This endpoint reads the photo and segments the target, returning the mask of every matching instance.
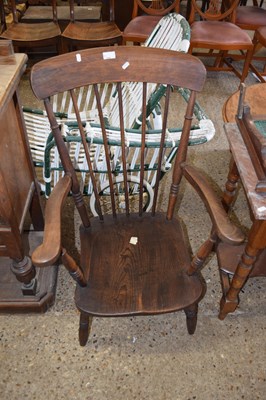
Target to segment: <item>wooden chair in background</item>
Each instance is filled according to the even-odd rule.
[[[236,229],[229,222],[227,215],[202,176],[192,167],[185,164],[196,93],[202,89],[206,73],[201,61],[192,56],[167,50],[134,46],[117,46],[111,58],[109,48],[96,48],[65,54],[37,64],[32,68],[31,83],[35,96],[44,101],[65,173],[54,188],[46,204],[44,242],[33,253],[33,261],[36,266],[45,267],[62,257],[62,262],[78,283],[75,298],[76,304],[81,313],[79,337],[81,346],[87,343],[92,316],[108,317],[158,314],[182,310],[186,312],[188,333],[192,334],[196,327],[198,303],[204,294],[205,286],[200,274],[187,275],[191,262],[190,247],[182,231],[181,224],[174,211],[181,179],[183,174],[199,192],[207,206],[210,215],[219,235],[237,243],[239,239]],[[78,127],[75,134],[81,137],[92,181],[98,217],[89,218],[80,190],[79,177],[72,163],[64,140],[63,127],[58,125],[49,100],[55,93],[69,91],[74,105]],[[156,182],[150,211],[145,213],[145,155],[149,130],[146,125],[146,103],[147,83],[165,84],[166,94],[165,101],[162,107],[162,129],[157,131],[159,151],[155,163]],[[129,140],[124,122],[123,94],[128,82],[141,82],[142,102],[142,129],[135,134],[140,138],[138,159],[139,179],[134,184],[139,187],[132,203],[130,164],[128,160]],[[61,236],[61,212],[64,201],[70,189],[81,220],[81,268],[64,248]],[[170,189],[163,192],[168,198],[167,212],[163,211],[159,194],[160,172],[163,164],[165,147],[169,138],[171,142],[171,125],[181,124],[181,137],[172,172],[172,183]],[[98,88],[104,82],[116,82],[119,101],[119,126],[115,131],[117,139],[105,116]],[[99,120],[97,133],[94,127],[80,115],[75,89],[92,84],[96,95]],[[103,143],[102,163],[98,170],[91,160],[90,151],[92,144],[98,142]],[[179,104],[173,86],[190,89],[189,101],[183,107]],[[121,150],[115,158],[113,147],[118,140]],[[106,180],[103,191],[99,177],[104,171]],[[174,108],[173,117],[169,118],[170,102]],[[123,205],[116,201],[123,196]]]
[[[254,47],[254,51],[253,53],[254,57],[252,57],[252,61],[250,65],[251,70],[252,70],[261,82],[266,82],[266,59],[265,55],[263,56],[257,56],[256,54],[256,50],[262,48],[266,49],[266,26],[264,26],[259,28],[255,31],[253,41]],[[264,64],[262,70],[260,70],[254,65],[254,61],[256,61],[259,60],[263,62]]]
[[[260,7],[257,0],[253,0],[253,5],[247,5],[245,1],[244,4],[241,4],[236,8],[235,23],[238,26],[242,29],[248,31],[253,31],[253,43],[255,44],[252,57],[252,61],[250,66],[252,71],[256,74],[259,80],[264,81],[258,69],[255,68],[256,61],[265,61],[265,57],[261,56],[260,52],[259,52],[261,45],[265,47],[263,44],[263,32],[261,35],[260,32],[255,34],[255,31],[262,28],[266,25],[266,11],[261,4]],[[244,57],[239,56],[238,59],[244,59]]]
[[[74,0],[69,0],[70,8],[70,22],[64,30],[61,37],[62,41],[63,52],[66,52],[74,50],[102,46],[109,46],[122,43],[122,33],[117,26],[115,22],[115,17],[114,0],[109,0],[110,19],[109,21],[95,22],[90,22],[76,21],[75,18],[75,6]]]
[[[123,44],[126,44],[126,42],[131,42],[139,44],[144,43],[151,33],[156,25],[163,16],[171,12],[179,13],[180,0],[173,0],[166,2],[159,0],[151,0],[149,5],[141,0],[134,0],[133,10],[132,15],[132,19],[125,28],[123,32]],[[142,14],[140,16],[140,9]]]
[[[220,3],[219,0],[212,0],[209,2],[206,10],[202,11],[202,2],[197,0],[192,0],[191,9],[189,20],[191,27],[191,42],[189,52],[200,57],[209,57],[214,58],[214,64],[205,66],[208,70],[223,71],[233,71],[239,78],[242,83],[246,79],[248,72],[253,50],[253,45],[249,34],[234,24],[236,9],[240,0],[233,0],[225,10],[220,8],[226,3]],[[244,52],[244,56],[245,60],[242,72],[238,71],[230,60],[235,58],[235,52]],[[195,20],[197,14],[202,20]],[[208,48],[209,52],[201,51]]]
[[[32,23],[25,23],[18,21],[18,19],[15,0],[9,0],[12,11],[13,19],[12,23],[4,30],[0,36],[1,39],[7,39],[12,41],[15,51],[22,51],[28,53],[32,51],[35,51],[40,48],[48,48],[52,46],[55,47],[55,51],[59,54],[61,52],[60,43],[60,39],[61,31],[58,24],[57,17],[57,9],[56,0],[51,0],[51,8],[52,22],[44,22],[36,24]]]
[[[262,7],[260,7],[257,0],[253,0],[253,5],[239,5],[236,9],[236,14],[235,21],[236,25],[237,25],[243,29],[248,30],[254,31],[260,27],[266,25],[266,10]]]

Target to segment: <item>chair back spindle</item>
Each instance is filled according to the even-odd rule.
[[[74,7],[74,0],[69,0],[70,12],[70,20],[73,24],[75,22],[75,18]]]
[[[150,7],[151,8],[158,9],[162,9],[163,7],[161,0],[152,0]]]
[[[162,166],[163,155],[165,138],[166,138],[167,123],[169,108],[170,96],[170,92],[171,88],[169,85],[166,90],[165,106],[162,124],[162,132],[161,136],[160,147],[158,157],[158,169],[156,175],[156,181],[154,191],[154,197],[152,210],[152,214],[155,215],[156,206],[157,202],[159,185],[160,179],[160,175],[159,171],[161,170]]]

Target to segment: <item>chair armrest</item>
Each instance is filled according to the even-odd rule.
[[[43,243],[35,249],[32,255],[32,261],[35,266],[40,267],[45,267],[51,265],[57,261],[61,254],[62,249],[61,242],[61,214],[64,202],[70,190],[72,181],[70,176],[66,175],[60,179],[54,188],[47,202],[45,212],[45,225],[44,232]]]
[[[245,240],[245,237],[241,230],[234,224],[230,220],[221,202],[212,188],[202,173],[194,167],[188,165],[184,165],[183,168],[184,175],[185,177],[197,192],[203,201],[207,209],[213,224],[216,233],[221,240],[230,244],[237,245],[241,243]]]

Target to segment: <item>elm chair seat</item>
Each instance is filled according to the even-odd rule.
[[[202,281],[196,276],[189,277],[184,271],[189,269],[191,260],[187,251],[181,252],[179,245],[184,239],[177,219],[166,221],[164,214],[157,214],[153,219],[148,213],[141,218],[137,215],[131,215],[129,219],[121,215],[114,224],[112,215],[105,217],[104,226],[98,218],[92,221],[91,232],[81,231],[81,240],[91,245],[84,247],[83,260],[83,269],[87,265],[89,256],[91,265],[98,265],[102,267],[100,271],[96,269],[90,275],[87,287],[77,286],[75,298],[80,311],[86,313],[89,309],[91,314],[101,316],[159,314],[166,312],[172,312],[177,310],[177,304],[180,309],[186,308],[187,304],[196,303],[203,293]],[[119,264],[120,255],[128,250],[129,254],[124,256],[128,259],[128,271],[121,271]],[[105,280],[105,287],[97,285],[102,274],[115,276],[112,281]],[[142,252],[139,251],[138,246],[129,245],[133,232],[142,248]],[[159,237],[168,237],[169,241],[163,241],[164,245],[163,251],[158,242]],[[184,268],[177,268],[176,254],[179,254],[179,262]],[[148,258],[151,267],[145,272]],[[108,264],[105,260],[107,253],[109,257]],[[134,262],[139,268],[132,268]],[[128,273],[133,275],[125,278]],[[114,300],[114,293],[118,295]],[[104,244],[104,252],[101,251]],[[134,292],[139,294],[137,297]],[[114,243],[116,248],[114,252]]]

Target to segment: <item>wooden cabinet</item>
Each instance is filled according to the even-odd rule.
[[[18,86],[21,76],[24,72],[27,59],[26,54],[13,54],[11,43],[7,41],[0,41],[0,48],[0,311],[44,311],[53,300],[54,294],[56,273],[54,267],[49,268],[44,272],[36,271],[29,256],[30,246],[40,238],[44,223],[37,180],[35,174],[27,139],[24,122],[19,99]],[[25,220],[31,222],[29,235],[25,234]]]

